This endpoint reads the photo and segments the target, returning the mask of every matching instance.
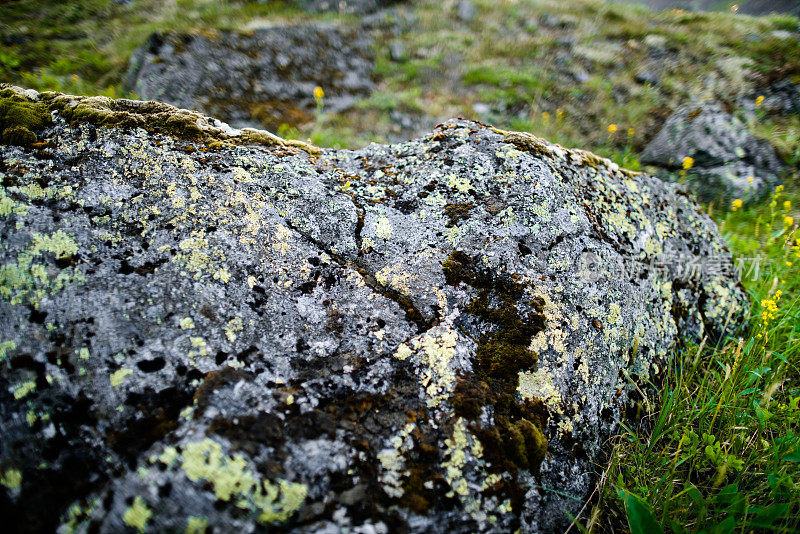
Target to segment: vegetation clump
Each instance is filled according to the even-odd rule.
[[[47,106],[41,103],[30,101],[8,89],[0,90],[0,141],[6,144],[22,146],[29,146],[36,143],[38,139],[35,132],[41,130],[50,124],[52,120]]]

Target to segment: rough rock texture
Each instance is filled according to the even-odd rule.
[[[211,114],[236,126],[262,125],[275,129],[283,123],[297,125],[311,121],[317,104],[312,93],[317,85],[325,90],[325,110],[336,111],[349,107],[356,99],[366,96],[372,89],[370,39],[359,29],[320,24],[263,28],[246,33],[218,32],[207,34],[153,34],[145,45],[138,49],[131,58],[125,85],[144,99],[158,101]]]
[[[641,157],[642,163],[658,166],[671,171],[682,169],[685,157],[693,158],[693,165],[687,172],[687,186],[704,202],[716,201],[727,202],[735,198],[748,202],[761,198],[780,183],[783,166],[771,145],[754,137],[743,122],[726,112],[722,105],[714,100],[682,106],[667,120],[662,129],[644,150]]]
[[[232,531],[359,532],[546,532],[562,530],[592,488],[606,443],[648,379],[656,379],[684,334],[715,337],[736,326],[747,303],[715,225],[682,190],[652,177],[630,173],[589,153],[566,150],[526,134],[505,132],[464,120],[447,122],[425,137],[401,144],[338,152],[277,143],[270,135],[243,134],[191,113],[151,104],[25,92],[0,86],[0,103],[12,100],[52,113],[52,123],[35,127],[36,143],[0,146],[0,513],[12,531],[124,531]],[[194,116],[200,130],[162,129],[172,115],[179,124]]]

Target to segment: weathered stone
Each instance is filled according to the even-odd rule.
[[[743,122],[731,115],[716,100],[686,105],[680,108],[667,120],[662,129],[644,150],[640,159],[643,163],[660,167],[669,171],[676,171],[683,168],[685,158],[692,158],[692,167],[688,169],[686,179],[688,187],[703,201],[729,202],[735,198],[748,202],[761,198],[780,183],[783,166],[771,145],[754,137]]]
[[[468,0],[459,0],[456,9],[457,14],[459,19],[464,22],[469,22],[474,18],[475,12],[475,8],[473,4]]]
[[[399,62],[403,62],[407,60],[407,55],[402,41],[397,40],[391,42],[389,48],[390,56],[393,61]]]
[[[372,145],[360,151],[321,151],[263,133],[236,131],[198,114],[154,104],[29,93],[0,86],[0,98],[26,98],[52,113],[53,122],[35,127],[40,143],[33,147],[0,146],[0,257],[0,515],[12,531],[93,531],[201,531],[207,524],[219,532],[264,530],[392,532],[561,531],[593,488],[603,447],[648,380],[657,380],[684,334],[714,339],[737,325],[748,303],[714,223],[676,185],[627,171],[588,152],[563,149],[527,134],[501,131],[465,120],[448,121],[426,137],[391,146]],[[183,125],[190,119],[198,130],[164,129],[171,119]]]
[[[313,120],[316,103],[313,94],[315,86],[321,86],[325,93],[324,104],[327,111],[340,111],[368,94],[374,85],[371,79],[372,57],[369,38],[356,28],[320,24],[263,28],[248,33],[218,32],[211,34],[153,34],[145,45],[133,53],[125,85],[144,99],[155,100],[215,115],[235,126],[265,126],[275,130],[282,124],[299,125]]]
[[[635,81],[640,84],[644,84],[657,85],[659,81],[658,75],[654,72],[650,70],[641,70],[635,74]]]

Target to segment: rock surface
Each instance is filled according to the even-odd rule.
[[[132,531],[213,531],[382,532],[562,532],[595,482],[604,445],[637,399],[636,385],[658,377],[683,335],[717,337],[736,325],[748,303],[714,223],[676,185],[626,171],[587,152],[563,149],[526,134],[506,132],[465,120],[449,121],[427,136],[401,144],[332,152],[252,131],[236,131],[204,116],[151,103],[43,94],[0,86],[0,102],[49,114],[51,121],[29,123],[36,141],[0,146],[0,257],[0,515],[17,531]]]
[[[325,110],[339,111],[353,104],[356,100],[369,94],[373,86],[371,78],[372,58],[370,38],[356,28],[320,24],[263,28],[246,33],[218,32],[207,34],[153,34],[145,45],[133,53],[125,85],[141,97],[211,114],[236,126],[266,126],[275,131],[281,124],[298,125],[313,120],[316,103],[313,95],[315,86],[323,87]]]
[[[640,159],[642,163],[657,166],[670,171],[683,169],[685,158],[692,158],[686,179],[688,187],[704,202],[716,201],[726,203],[738,198],[748,202],[760,199],[780,183],[783,166],[771,145],[767,142],[756,139],[743,122],[729,114],[718,101],[706,101],[682,106],[669,117],[661,130],[645,149]]]

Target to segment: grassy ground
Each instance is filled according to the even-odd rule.
[[[377,91],[342,115],[322,114],[314,123],[285,125],[281,134],[312,139],[321,146],[354,147],[414,134],[399,128],[392,114],[403,113],[424,126],[452,116],[476,117],[501,127],[530,131],[559,143],[595,151],[633,169],[639,169],[638,155],[672,109],[694,97],[714,96],[734,105],[736,96],[754,94],[771,80],[800,75],[800,41],[773,36],[773,30],[798,30],[798,19],[785,16],[753,18],[724,13],[648,12],[638,7],[583,0],[473,0],[478,14],[470,23],[454,19],[455,0],[418,0],[411,23],[399,23],[399,33],[378,31],[375,44]],[[800,275],[800,260],[795,221],[799,222],[800,117],[771,117],[759,112],[750,125],[755,134],[772,142],[789,167],[785,190],[746,210],[725,206],[708,207],[745,271],[743,281],[754,300],[749,329],[739,338],[686,345],[645,406],[650,408],[641,420],[625,421],[625,431],[610,444],[610,457],[597,490],[573,525],[575,531],[700,532],[800,531]],[[121,84],[129,55],[155,30],[246,29],[260,24],[337,19],[330,15],[303,15],[284,2],[181,0],[137,0],[129,7],[103,0],[20,0],[0,3],[0,79],[43,90],[126,96]],[[390,59],[389,43],[403,40],[407,56],[402,62]],[[658,84],[639,84],[635,78],[642,69],[658,73]],[[476,114],[474,104],[488,105],[488,113]]]

